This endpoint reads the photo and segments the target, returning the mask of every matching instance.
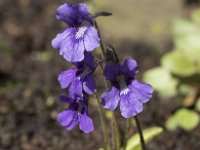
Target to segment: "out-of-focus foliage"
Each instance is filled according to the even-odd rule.
[[[188,21],[184,20],[177,20],[174,25],[174,35],[175,39],[174,40],[175,44],[175,48],[177,52],[182,53],[182,58],[191,63],[192,65],[193,63],[193,68],[195,68],[197,72],[199,72],[200,62],[200,41],[199,43],[200,35],[200,24],[197,23],[193,21],[193,22]],[[180,60],[176,60],[174,61],[178,61]],[[193,73],[195,73],[194,71]],[[191,75],[190,73],[189,75]]]
[[[173,131],[174,130],[178,127],[179,127],[185,130],[189,130],[188,131],[193,129],[193,128],[197,127],[198,124],[200,120],[198,113],[194,112],[196,111],[190,110],[183,108],[184,109],[179,109],[176,113],[167,120],[166,126],[169,130]]]
[[[194,11],[192,15],[192,20],[199,24],[200,24],[200,9],[198,9]]]
[[[155,90],[159,91],[159,93],[163,96],[172,96],[176,94],[176,87],[178,83],[178,82],[179,81],[172,77],[173,76],[169,73],[171,72],[168,72],[166,68],[160,67],[156,67],[158,68],[154,68],[150,70],[145,74],[144,79],[146,81],[152,85]]]
[[[195,112],[200,110],[200,100],[198,100],[200,77],[200,10],[195,10],[191,15],[191,19],[177,19],[173,24],[172,28],[174,45],[174,49],[164,55],[161,59],[161,66],[150,70],[145,73],[144,78],[145,81],[150,83],[158,93],[161,96],[171,98],[169,97],[180,95],[185,96],[182,103],[183,107],[187,107],[191,106],[192,110],[186,109],[181,109],[176,111],[175,114],[170,117],[166,123],[167,128],[170,130],[174,130],[179,127],[185,130],[191,130],[196,127],[199,123],[199,115]]]
[[[163,129],[160,127],[150,127],[152,128],[145,129],[143,130],[143,134],[145,142],[146,143],[147,143],[152,139],[157,136],[161,133],[162,133]],[[126,150],[141,150],[140,139],[138,134],[133,135],[129,140],[128,139]]]
[[[187,56],[185,54],[175,50],[176,51],[173,51],[165,55],[162,59],[162,64],[168,71],[169,72],[173,73],[177,75],[184,76],[189,76],[196,73],[198,71],[197,66],[193,64],[193,62],[189,60]]]
[[[200,71],[200,41],[199,43],[200,35],[200,10],[197,10],[193,12],[191,21],[187,20],[181,19],[176,20],[173,25],[174,41],[175,47],[174,45],[174,50],[164,55],[161,59],[161,67],[159,67],[159,71],[155,68],[148,71],[146,73],[144,76],[144,80],[149,83],[159,92],[161,96],[174,96],[178,94],[177,85],[178,82],[180,88],[182,83],[180,80],[185,77],[186,78],[196,75],[197,75],[199,79]],[[177,77],[173,77],[173,75],[175,76]],[[163,83],[165,84],[167,85],[163,85]],[[159,83],[158,81],[159,78]]]
[[[200,111],[200,97],[199,97],[195,106],[195,108],[199,113]]]

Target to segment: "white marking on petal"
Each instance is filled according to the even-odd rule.
[[[120,95],[127,95],[128,91],[129,93],[129,88],[128,87],[120,91]]]
[[[127,87],[126,82],[123,76],[119,76],[117,80],[118,80],[120,87],[120,95],[125,95],[129,92],[129,88]]]
[[[75,38],[78,39],[82,38],[84,34],[87,29],[87,27],[85,26],[82,27],[81,26],[77,32],[76,31]]]

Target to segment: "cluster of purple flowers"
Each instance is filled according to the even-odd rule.
[[[54,48],[59,49],[59,52],[67,61],[72,62],[79,62],[83,60],[84,58],[84,52],[90,52],[94,50],[95,48],[99,47],[99,43],[100,39],[99,39],[97,30],[94,27],[94,19],[93,19],[91,14],[89,13],[87,5],[80,3],[82,4],[72,5],[64,4],[57,8],[56,17],[59,20],[64,21],[67,25],[68,23],[68,28],[66,29],[61,33],[57,34],[57,36],[53,39],[52,44]]]
[[[93,131],[94,128],[92,120],[88,115],[88,103],[89,95],[97,91],[95,79],[93,73],[98,65],[98,63],[95,63],[94,58],[91,52],[100,45],[100,41],[97,30],[94,25],[95,19],[89,12],[86,4],[81,3],[74,5],[64,4],[57,8],[56,15],[57,19],[65,22],[68,26],[62,33],[58,33],[56,37],[52,41],[52,46],[59,51],[59,54],[63,56],[66,60],[74,65],[74,68],[64,71],[58,76],[58,80],[60,84],[61,88],[68,88],[68,92],[69,96],[64,94],[60,96],[60,100],[69,104],[67,109],[58,114],[57,119],[60,124],[61,125],[67,128],[67,130],[71,130],[75,125],[79,124],[79,128],[83,131],[87,133]],[[134,77],[138,70],[138,65],[134,59],[127,59],[121,64],[114,62],[106,64],[104,71],[104,77],[112,83],[110,89],[102,94],[102,106],[110,110],[115,110],[120,100],[120,110],[123,117],[128,118],[132,117],[136,115],[141,112],[143,107],[143,103],[148,102],[152,95],[153,90],[151,86],[145,83],[137,81]]]

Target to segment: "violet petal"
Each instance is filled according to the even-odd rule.
[[[89,75],[84,79],[83,86],[84,91],[89,94],[94,94],[92,93],[96,92],[96,83],[94,78],[92,74]]]
[[[73,68],[74,69],[69,69],[60,73],[58,77],[58,80],[60,84],[61,88],[67,88],[71,82],[75,79],[76,75],[77,69]]]
[[[101,97],[102,99],[102,103],[103,107],[108,109],[110,110],[114,110],[117,106],[120,99],[119,95],[119,91],[116,87],[112,86],[110,90],[103,93]]]
[[[129,118],[134,116],[141,112],[143,108],[142,103],[137,99],[138,98],[134,96],[134,92],[133,94],[131,91],[129,92],[125,95],[121,95],[120,98],[120,107],[121,115],[125,118]]]
[[[136,81],[138,80],[133,80],[129,86],[129,89],[136,95],[134,96],[138,98],[138,100],[139,100],[143,103],[145,103],[149,101],[152,96],[153,90],[153,88],[148,84],[142,82]]]
[[[84,45],[87,52],[92,51],[96,48],[99,47],[99,41],[100,41],[97,30],[93,27],[92,26],[88,27],[88,28],[84,35]]]
[[[123,63],[121,67],[121,72],[131,77],[133,77],[137,72],[138,71],[138,67],[137,62],[133,59],[126,59]]]
[[[87,133],[88,133],[94,130],[94,127],[92,119],[85,113],[81,114],[79,116],[79,128],[83,131]]]

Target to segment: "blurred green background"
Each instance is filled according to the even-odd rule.
[[[141,71],[137,77],[151,83],[156,91],[151,101],[145,105],[144,110],[139,116],[144,128],[160,126],[166,130],[146,145],[149,150],[200,150],[200,140],[199,113],[200,109],[199,90],[200,83],[199,76],[200,66],[199,62],[200,50],[200,14],[198,10],[200,4],[198,0],[106,0],[89,0],[88,2],[91,12],[102,11],[111,11],[114,15],[110,17],[99,17],[97,20],[106,46],[110,44],[114,46],[121,59],[127,57],[132,57],[137,60]],[[61,93],[66,92],[66,90],[61,90],[57,81],[57,74],[71,66],[51,47],[51,39],[67,25],[56,20],[55,15],[56,8],[60,5],[66,2],[71,3],[77,3],[82,1],[66,0],[1,0],[0,5],[0,118],[0,150],[33,150],[37,149],[54,150],[62,150],[66,149],[73,150],[91,150],[101,148],[103,143],[99,118],[95,99],[91,96],[89,114],[92,116],[96,130],[90,134],[84,134],[77,129],[68,132],[62,127],[57,124],[55,117],[65,106],[58,102],[58,98]],[[96,71],[96,75],[100,94],[104,87],[101,76]],[[120,128],[123,130],[125,126],[124,119],[119,114]],[[137,131],[133,124],[130,128],[130,136]]]

